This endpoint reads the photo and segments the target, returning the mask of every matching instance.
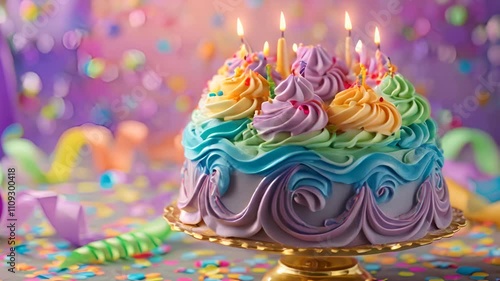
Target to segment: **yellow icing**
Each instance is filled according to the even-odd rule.
[[[253,117],[255,110],[260,110],[261,103],[269,99],[270,90],[268,81],[259,74],[251,70],[245,70],[237,68],[234,76],[227,78],[220,82],[220,92],[213,95],[208,95],[205,101],[203,111],[204,115],[210,118],[217,118],[226,120],[235,120],[247,117]],[[222,91],[222,95],[218,94]]]
[[[366,86],[357,86],[345,90],[337,94],[328,109],[329,123],[334,125],[338,131],[359,130],[363,130],[368,132],[379,133],[385,135],[390,135],[400,129],[402,123],[402,119],[400,114],[394,105],[380,97],[370,88]]]

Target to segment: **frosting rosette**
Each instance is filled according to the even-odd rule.
[[[268,61],[266,57],[261,53],[252,53],[242,58],[236,55],[229,59],[227,59],[223,66],[219,69],[217,74],[213,76],[211,80],[208,83],[208,90],[211,92],[218,92],[221,88],[223,81],[228,77],[235,75],[237,70],[252,70],[260,75],[265,78],[268,79],[267,69]],[[280,75],[274,68],[271,72],[272,80],[277,84],[283,80]]]
[[[292,65],[292,71],[298,75],[302,75],[313,85],[314,91],[325,103],[330,103],[335,95],[340,92],[349,87],[351,84],[348,78],[349,72],[347,68],[336,61],[329,55],[325,49],[320,46],[308,46],[306,47],[300,47],[297,52],[297,59]]]
[[[227,120],[235,120],[253,116],[256,110],[260,109],[261,104],[269,98],[270,90],[268,81],[259,74],[251,70],[244,71],[238,67],[234,76],[224,79],[220,84],[220,90],[216,93],[209,93],[204,101],[202,110],[204,115],[208,118],[215,118]]]
[[[276,90],[276,96],[274,100],[262,104],[261,114],[254,116],[253,125],[261,137],[265,140],[274,139],[278,134],[283,133],[289,136],[295,136],[306,133],[320,130],[325,128],[328,122],[328,117],[321,100],[318,96],[314,94],[313,86],[304,77],[290,75],[287,79],[280,83]]]
[[[380,97],[371,88],[364,86],[358,86],[343,91],[337,94],[328,109],[329,123],[333,124],[337,130],[343,131],[354,130],[361,130],[386,135],[390,135],[399,130],[402,123],[401,116],[394,105]]]
[[[268,79],[267,69],[266,68],[268,64],[268,61],[266,57],[261,53],[254,53],[247,57],[246,63],[243,66],[256,72],[263,76],[264,78]],[[271,73],[271,77],[276,84],[281,83],[282,79],[281,75],[273,68],[272,67]]]
[[[402,117],[402,124],[406,126],[416,123],[424,123],[430,116],[430,108],[429,104],[425,98],[415,92],[414,86],[405,78],[399,74],[393,76],[389,75],[384,78],[381,83],[376,89],[381,95],[396,106]]]

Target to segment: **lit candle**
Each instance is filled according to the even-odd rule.
[[[356,44],[355,49],[356,53],[359,55],[359,61],[361,65],[364,65],[366,61],[366,49],[365,49],[361,40],[358,40],[357,44]]]
[[[248,50],[247,52],[244,36],[244,31],[243,26],[241,22],[240,18],[237,18],[237,34],[240,38],[241,42],[240,53],[240,57],[242,58],[248,54]]]
[[[351,50],[352,41],[351,37],[352,25],[348,12],[346,10],[345,15],[345,28],[348,32],[348,34],[345,40],[345,60],[348,68],[350,68],[352,63]]]
[[[264,57],[268,57],[270,53],[270,49],[268,41],[265,41],[263,48],[263,53]]]
[[[375,56],[377,65],[378,75],[381,76],[383,71],[382,57],[380,45],[381,40],[380,35],[380,33],[378,27],[376,27],[375,30],[374,39],[374,43],[375,43],[377,48]]]
[[[298,50],[298,46],[295,42],[294,44],[293,42],[292,49],[296,56]]]
[[[277,64],[276,69],[277,71],[282,77],[283,78],[287,77],[290,73],[290,65],[286,43],[284,36],[284,33],[286,29],[286,23],[285,18],[283,12],[281,12],[280,23],[281,37],[278,41],[277,48]]]

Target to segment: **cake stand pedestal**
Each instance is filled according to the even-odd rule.
[[[277,266],[264,276],[263,281],[330,281],[334,280],[367,281],[375,279],[357,262],[355,256],[399,251],[427,245],[437,240],[450,237],[460,229],[466,225],[466,220],[461,211],[454,209],[452,222],[449,227],[443,230],[432,232],[419,240],[396,243],[339,248],[301,248],[282,245],[277,243],[238,238],[226,238],[218,236],[204,224],[192,225],[183,224],[179,219],[180,211],[175,204],[168,206],[165,210],[165,218],[174,231],[182,231],[197,239],[232,247],[277,253],[282,255]]]

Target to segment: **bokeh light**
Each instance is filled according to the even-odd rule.
[[[39,93],[42,89],[42,82],[39,75],[37,73],[33,72],[28,72],[21,76],[21,80],[23,93],[27,96],[32,97],[38,95]]]
[[[21,0],[20,5],[19,12],[22,19],[26,21],[34,21],[38,18],[39,10],[36,4],[31,0]]]
[[[456,26],[460,26],[464,25],[468,18],[468,13],[467,8],[461,5],[456,5],[449,7],[446,11],[446,18],[449,23]]]
[[[76,49],[80,46],[83,34],[80,30],[71,30],[64,33],[62,41],[64,47],[70,50],[72,50]]]
[[[125,69],[132,70],[136,70],[143,67],[144,66],[146,62],[146,58],[145,54],[141,51],[134,49],[125,52],[122,59],[122,65]]]
[[[130,13],[129,16],[129,23],[131,27],[135,27],[136,28],[142,26],[146,21],[146,15],[143,10],[138,9],[140,10],[135,10]]]

